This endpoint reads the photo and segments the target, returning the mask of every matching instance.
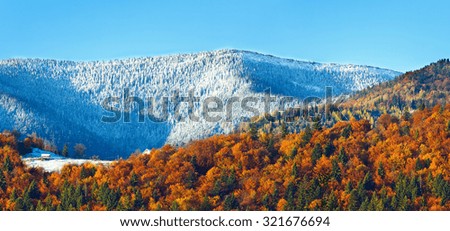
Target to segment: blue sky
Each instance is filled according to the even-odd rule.
[[[102,60],[129,57],[149,56],[179,53],[188,53],[226,48],[232,48],[256,51],[283,57],[323,62],[364,64],[389,68],[401,71],[416,69],[442,58],[450,58],[450,1],[442,0],[414,1],[375,0],[371,1],[325,1],[321,0],[265,1],[222,0],[210,1],[139,1],[135,0],[125,1],[72,1],[48,0],[38,1],[0,0],[0,59],[19,57],[82,60]]]

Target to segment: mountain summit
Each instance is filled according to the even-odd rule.
[[[271,94],[277,97],[291,96],[295,99],[294,103],[308,96],[324,97],[326,86],[331,86],[335,95],[350,93],[394,78],[402,73],[374,67],[355,65],[325,64],[285,59],[253,52],[236,50],[219,50],[199,53],[105,61],[78,62],[35,59],[12,59],[0,61],[0,129],[18,129],[23,135],[34,132],[61,147],[65,142],[71,147],[77,143],[85,143],[89,155],[98,155],[103,158],[110,159],[120,156],[126,156],[137,148],[141,149],[159,147],[166,143],[173,144],[181,144],[216,134],[232,132],[240,122],[252,116],[257,112],[262,113],[263,104],[260,99],[265,96],[265,89],[271,89]],[[206,121],[202,115],[206,99],[209,104],[212,97],[212,105],[218,106],[218,100],[223,103],[223,114],[216,113],[218,120]],[[138,121],[138,111],[150,112],[156,117],[166,119]],[[189,95],[199,100],[188,109],[187,103],[172,103]],[[126,121],[125,108],[123,98],[130,99],[130,121]],[[224,114],[230,101],[232,114],[229,118]],[[191,113],[200,117],[199,121],[189,120]],[[103,120],[115,116],[120,116],[120,120]],[[274,103],[272,110],[279,109],[280,104]],[[247,98],[248,108],[241,108]],[[145,104],[145,108],[141,108],[140,101]],[[166,101],[170,101],[167,107],[164,107]]]

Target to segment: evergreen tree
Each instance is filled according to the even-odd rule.
[[[333,146],[332,142],[327,142],[324,148],[324,152],[325,156],[329,157],[330,156],[334,153],[335,149],[334,144]]]
[[[326,203],[326,210],[331,211],[338,211],[340,209],[339,206],[338,200],[336,196],[332,191],[327,198]]]
[[[229,211],[238,209],[239,205],[239,204],[233,193],[230,193],[232,194],[226,196],[224,201],[224,205],[223,206],[225,211]]]
[[[341,137],[347,138],[351,135],[352,129],[350,124],[349,124],[342,130],[341,135]]]
[[[340,162],[345,165],[348,161],[348,157],[346,153],[344,148],[341,148],[339,152],[338,158],[339,162]]]
[[[143,209],[144,205],[144,201],[141,193],[140,190],[136,189],[135,194],[135,198],[133,204],[134,211],[135,210],[139,210]]]
[[[9,173],[10,172],[12,171],[14,166],[13,165],[9,156],[7,155],[4,160],[3,165],[3,170]]]
[[[291,175],[295,178],[293,179],[297,179],[299,177],[298,172],[298,168],[296,163],[295,162],[292,168],[291,173]]]
[[[37,205],[36,206],[36,211],[46,211],[46,209],[43,205],[41,201],[38,201]]]
[[[212,209],[212,205],[211,204],[208,196],[206,195],[205,195],[200,206],[199,210],[202,211],[210,211]]]
[[[311,160],[314,166],[318,159],[319,160],[322,156],[322,148],[320,144],[318,143],[316,143],[312,151]]]
[[[447,123],[446,130],[448,136],[450,136],[450,119]]]
[[[177,201],[173,201],[170,208],[170,211],[179,211],[180,210],[179,205]]]
[[[45,206],[46,207],[45,210],[48,211],[54,211],[55,209],[52,202],[51,194],[49,192],[44,200]]]
[[[370,202],[368,197],[366,197],[363,202],[362,202],[360,206],[359,211],[368,211],[369,209]]]
[[[3,171],[0,170],[0,190],[3,190],[1,191],[6,192],[7,184],[6,179],[4,175]]]
[[[313,124],[313,130],[317,131],[321,131],[322,129],[322,125],[320,121],[320,118],[316,118],[314,123]]]
[[[361,204],[359,194],[356,189],[354,189],[350,192],[350,196],[348,204],[348,210],[351,211],[355,211],[359,210]]]
[[[281,125],[281,135],[283,139],[288,133],[288,130],[285,122],[283,121]]]
[[[15,201],[17,198],[17,193],[15,188],[13,188],[9,198],[10,201]]]
[[[135,172],[132,172],[130,179],[130,185],[133,187],[135,187],[139,185],[139,178],[136,174]]]
[[[385,176],[385,170],[382,162],[379,162],[378,168],[377,171],[378,174],[383,180]]]
[[[131,211],[133,210],[132,205],[132,203],[129,195],[124,195],[123,197],[123,201],[119,200],[119,203],[117,209],[119,211]]]
[[[421,104],[420,104],[418,109],[421,111],[423,111],[426,107],[424,103],[425,102],[421,102]]]
[[[14,210],[17,211],[27,211],[26,206],[25,207],[24,202],[22,198],[17,198],[17,200],[15,200]]]
[[[333,159],[332,162],[332,169],[331,173],[332,179],[333,177],[336,181],[341,182],[341,170],[336,159]]]
[[[30,199],[39,199],[40,197],[40,192],[36,183],[34,179],[30,184],[26,191],[27,192]]]
[[[250,123],[250,131],[249,131],[251,139],[256,140],[258,139],[258,130],[255,123]]]
[[[66,144],[64,144],[62,152],[61,151],[62,156],[66,157],[70,156],[69,155],[68,145]]]
[[[313,134],[311,129],[309,125],[307,125],[305,129],[304,133],[302,137],[301,146],[303,147],[310,142],[311,139]]]
[[[286,210],[293,210],[294,208],[294,200],[297,189],[295,185],[291,182],[288,185],[288,186],[285,193],[285,198],[288,203]]]
[[[369,172],[367,172],[362,182],[362,185],[364,189],[370,191],[374,189],[375,185],[375,183],[373,181],[372,174]]]

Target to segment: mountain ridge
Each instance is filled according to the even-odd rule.
[[[131,58],[120,60],[80,62],[36,59],[18,59],[0,60],[0,114],[4,119],[0,124],[1,129],[18,129],[24,134],[33,132],[52,141],[59,147],[64,143],[86,143],[89,155],[112,152],[115,154],[103,154],[102,158],[113,158],[118,155],[125,156],[137,148],[141,149],[159,147],[165,143],[180,144],[215,134],[230,133],[244,120],[253,116],[247,111],[233,107],[239,117],[233,117],[231,121],[221,121],[213,123],[188,121],[180,122],[179,117],[174,116],[174,104],[168,108],[168,120],[163,123],[125,123],[105,124],[100,121],[105,112],[101,105],[107,97],[122,97],[124,89],[128,89],[130,95],[145,99],[150,96],[156,99],[172,96],[175,89],[185,96],[191,89],[202,101],[209,97],[217,97],[226,103],[232,97],[244,98],[250,96],[260,98],[264,96],[264,91],[269,88],[276,97],[291,96],[295,98],[294,104],[309,96],[324,96],[325,86],[333,86],[334,94],[346,94],[394,78],[399,72],[359,65],[324,64],[299,61],[251,52],[231,49],[198,53],[140,58]],[[155,116],[161,116],[163,105],[155,105]],[[181,108],[180,116],[187,119],[188,113],[186,108]],[[201,105],[194,105],[193,111],[197,113],[201,112]],[[257,102],[254,108],[263,109],[262,102]]]

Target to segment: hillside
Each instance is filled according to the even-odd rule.
[[[445,108],[424,109],[413,113],[410,118],[401,119],[388,115],[380,116],[376,128],[372,128],[367,120],[336,123],[332,128],[305,131],[298,134],[290,134],[284,137],[270,133],[221,135],[193,142],[187,146],[178,148],[167,145],[148,154],[136,154],[127,159],[111,163],[109,167],[87,163],[81,166],[66,166],[59,172],[48,173],[40,169],[24,167],[17,150],[19,143],[11,133],[0,134],[0,210],[258,210],[450,210],[450,105]]]
[[[400,113],[406,110],[410,111],[424,108],[425,107],[433,107],[436,105],[446,105],[447,102],[450,102],[450,61],[447,59],[442,59],[425,67],[415,71],[408,72],[394,79],[366,89],[357,92],[349,99],[342,103],[342,107],[347,108],[367,110],[375,111],[376,110],[389,113]]]
[[[241,100],[245,97],[263,97],[265,89],[269,88],[279,99],[284,96],[292,96],[297,100],[287,106],[293,106],[300,100],[309,96],[324,96],[325,86],[332,86],[335,94],[347,94],[384,81],[392,79],[401,73],[373,67],[350,65],[324,64],[284,59],[247,51],[229,50],[222,50],[202,53],[106,61],[79,62],[31,59],[0,60],[0,129],[16,129],[23,134],[34,133],[50,141],[60,149],[67,143],[70,148],[79,143],[85,144],[87,155],[99,155],[104,159],[113,159],[119,156],[126,156],[137,148],[142,150],[169,144],[177,145],[216,134],[225,134],[234,131],[241,122],[256,114],[233,104],[233,117],[230,121],[221,120],[214,122],[207,122],[202,117],[198,123],[188,119],[188,109],[176,101],[184,96],[188,96],[190,91],[203,102],[207,97],[217,97],[225,103],[234,96]],[[153,118],[167,118],[160,122],[154,122],[147,117],[144,123],[138,122],[138,111],[146,110],[138,107],[134,103],[128,110],[120,100],[126,96],[137,97],[146,101],[145,106],[154,105],[154,110],[149,112]],[[118,111],[130,111],[131,117],[130,122],[124,122],[124,116],[118,121],[111,123],[102,122],[102,116],[110,117],[112,113],[104,110],[102,104],[106,98],[117,97],[120,102],[104,104]],[[201,115],[203,105],[196,103],[190,113],[194,115]],[[254,107],[261,113],[264,107],[259,100]],[[168,104],[164,102],[165,97],[170,100],[175,99]],[[275,104],[272,110],[280,109],[279,104]],[[180,113],[174,113],[178,108]]]
[[[355,92],[344,97],[339,97],[332,103],[328,107],[328,114],[326,112],[324,104],[314,106],[310,104],[309,111],[290,108],[282,114],[274,112],[269,116],[259,116],[252,118],[252,122],[246,123],[241,126],[243,131],[249,131],[252,124],[256,130],[267,132],[268,131],[274,131],[280,133],[297,133],[309,126],[310,127],[330,127],[340,121],[348,121],[352,119],[360,120],[365,118],[373,127],[379,117],[384,114],[388,114],[393,115],[399,118],[404,117],[408,117],[415,111],[440,105],[444,108],[450,100],[450,61],[447,59],[442,59],[423,68],[403,74],[391,80]]]

